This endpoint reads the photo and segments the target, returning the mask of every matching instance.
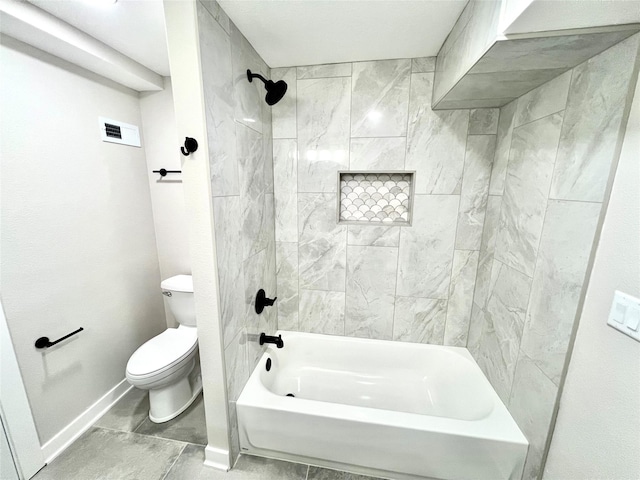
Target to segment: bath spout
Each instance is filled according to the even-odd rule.
[[[260,338],[259,342],[261,346],[262,345],[266,343],[270,343],[274,344],[279,348],[283,348],[284,344],[283,339],[282,341],[281,335],[275,336],[270,336],[266,335],[264,332],[260,334]]]

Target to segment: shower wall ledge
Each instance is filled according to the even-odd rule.
[[[496,33],[501,2],[492,2],[493,8],[483,7],[476,2],[469,2],[437,56],[433,95],[435,99],[433,110],[500,107],[523,95],[640,31],[640,23],[532,33],[503,35]]]

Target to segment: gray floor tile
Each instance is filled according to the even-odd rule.
[[[134,431],[148,416],[149,408],[148,391],[135,388],[133,388],[104,415],[93,425],[95,426],[130,432]]]
[[[244,455],[240,457],[234,468],[228,472],[219,471],[203,465],[204,457],[204,448],[193,445],[187,445],[175,464],[171,469],[165,480],[182,480],[186,479],[193,480],[305,480],[308,466],[299,464]]]
[[[311,466],[309,469],[307,480],[382,480],[372,477],[360,475],[344,472],[334,470]]]
[[[164,423],[158,424],[152,422],[147,418],[143,421],[135,431],[140,434],[192,443],[200,445],[207,445],[207,439],[203,397],[201,393],[200,395],[188,409],[173,420]]]
[[[55,460],[36,475],[32,480],[162,480],[169,469],[184,448],[184,444],[172,441],[143,436],[133,433],[115,431],[92,427]]]

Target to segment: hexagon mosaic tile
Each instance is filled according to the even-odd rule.
[[[346,173],[340,172],[340,203],[339,222],[405,225],[410,225],[410,210],[412,195],[413,173],[406,172],[394,173],[368,172],[352,172]]]

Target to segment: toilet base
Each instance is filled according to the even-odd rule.
[[[202,390],[202,382],[199,361],[189,375],[175,383],[162,388],[149,390],[149,401],[150,405],[149,418],[153,423],[163,423],[173,419],[185,411],[193,402]]]

